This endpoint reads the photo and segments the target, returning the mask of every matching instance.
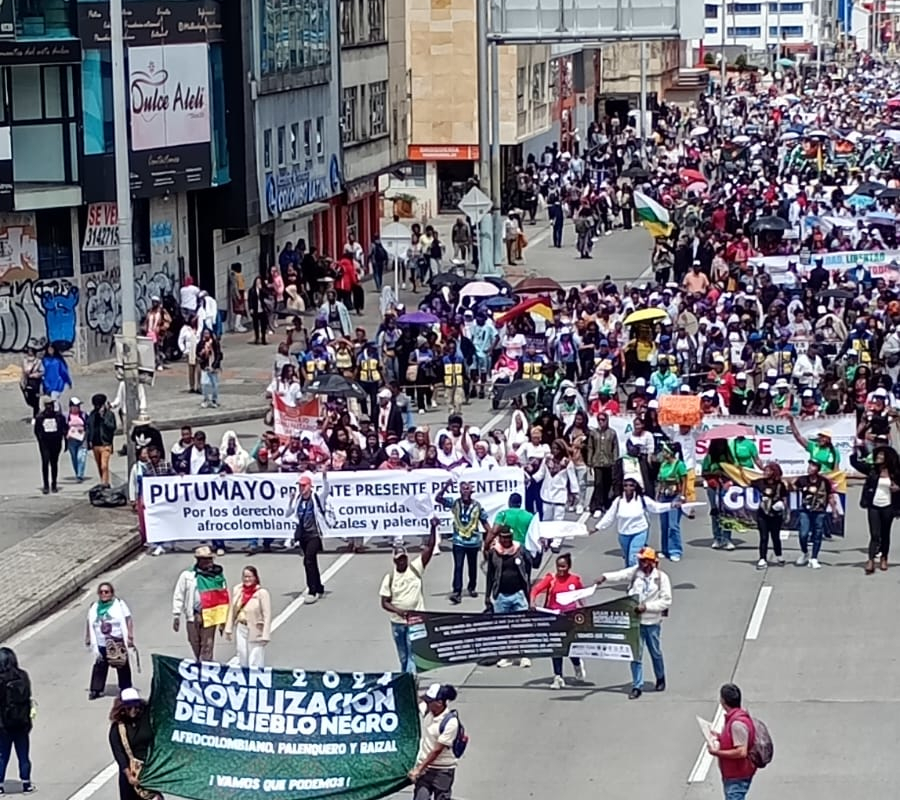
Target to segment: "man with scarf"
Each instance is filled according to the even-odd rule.
[[[212,550],[204,545],[194,551],[195,567],[182,571],[176,583],[172,600],[173,630],[178,633],[182,614],[186,620],[187,637],[195,659],[210,662],[214,660],[214,646],[216,629],[221,633],[226,622],[230,599],[227,583],[221,565],[216,564]]]

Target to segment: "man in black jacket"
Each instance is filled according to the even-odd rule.
[[[98,393],[91,398],[92,410],[88,416],[86,424],[86,441],[94,456],[98,471],[101,485],[107,488],[110,484],[109,463],[113,448],[113,442],[117,425],[115,416],[109,406],[106,394]]]
[[[34,419],[34,432],[38,442],[41,457],[42,487],[42,493],[46,495],[51,491],[58,492],[57,482],[59,457],[67,434],[67,420],[56,408],[56,403],[50,396],[42,397],[42,410]]]
[[[378,407],[374,417],[380,444],[384,445],[388,443],[388,436],[393,435],[397,437],[394,441],[399,441],[403,435],[404,425],[403,416],[389,388],[382,388],[377,395]]]
[[[527,550],[513,539],[512,531],[506,526],[500,526],[487,552],[487,576],[486,609],[496,614],[513,613],[528,610],[529,604],[531,557]],[[507,667],[512,665],[512,660],[503,658],[498,663],[497,667]],[[520,660],[520,667],[531,667],[531,660],[523,656]]]

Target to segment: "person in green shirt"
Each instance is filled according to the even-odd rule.
[[[811,460],[819,463],[821,472],[826,473],[835,471],[839,467],[840,457],[832,442],[833,435],[830,429],[821,429],[817,431],[815,439],[806,439],[800,432],[794,417],[789,417],[788,420],[794,437],[797,442],[808,454]]]
[[[682,456],[680,444],[667,442],[661,447],[659,469],[656,483],[657,499],[662,502],[671,502],[676,499],[684,499],[687,475],[687,468]],[[680,561],[683,554],[683,548],[680,523],[682,512],[680,506],[660,514],[661,545],[660,553],[674,562]]]
[[[752,440],[742,436],[738,436],[732,440],[729,444],[730,451],[735,464],[743,468],[754,468],[762,470],[762,465],[760,460],[757,446]]]

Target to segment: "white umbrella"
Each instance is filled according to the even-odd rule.
[[[787,142],[794,141],[800,138],[800,134],[794,131],[787,131],[781,137],[782,141]]]
[[[883,131],[882,135],[893,142],[900,142],[900,130],[890,129]]]
[[[826,139],[830,138],[830,134],[824,130],[819,129],[808,132],[805,135],[806,138],[815,138]]]
[[[706,135],[709,131],[708,127],[700,125],[695,127],[691,130],[689,135],[692,137]]]
[[[500,289],[495,285],[486,281],[476,281],[462,287],[459,292],[459,296],[460,300],[466,297],[491,297],[500,294]]]
[[[733,137],[732,142],[739,145],[743,145],[748,144],[751,140],[750,136],[744,135],[742,134],[737,136]]]

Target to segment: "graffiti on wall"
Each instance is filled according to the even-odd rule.
[[[28,280],[0,283],[0,352],[21,352],[32,342],[57,342],[62,349],[69,349],[75,340],[79,289],[66,280],[55,279],[51,280]]]
[[[120,329],[122,320],[121,297],[121,288],[117,270],[115,270],[100,279],[90,278],[85,285],[87,302],[85,308],[85,323],[90,330],[106,335],[114,333]],[[142,272],[135,280],[135,299],[138,321],[142,320],[151,306],[151,297],[172,293],[174,286],[173,278],[166,272],[161,270],[152,272]]]

